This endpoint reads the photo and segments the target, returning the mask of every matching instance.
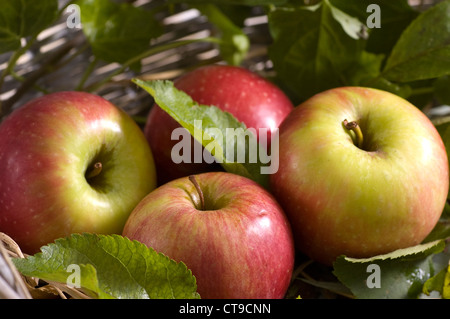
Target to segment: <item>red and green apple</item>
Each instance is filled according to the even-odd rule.
[[[364,258],[419,244],[431,231],[438,221],[446,201],[449,187],[449,171],[446,151],[442,139],[429,119],[417,108],[403,98],[387,92],[374,89],[355,87],[343,87],[329,90],[316,95],[300,105],[281,124],[279,131],[279,170],[270,177],[271,190],[285,211],[291,223],[297,248],[315,260],[329,265],[340,255]]]
[[[270,193],[250,179],[226,172],[208,172],[173,180],[159,187],[144,198],[133,211],[124,228],[123,235],[133,240],[137,240],[177,261],[183,261],[197,279],[198,291],[202,298],[282,298],[285,294],[291,279],[294,262],[294,245],[290,225],[282,209]]]
[[[222,110],[230,113],[249,128],[254,128],[258,133],[261,128],[268,128],[267,149],[269,149],[271,132],[275,131],[284,118],[292,111],[293,105],[287,96],[275,85],[258,75],[242,67],[223,65],[209,65],[192,71],[175,80],[174,84],[176,88],[190,95],[193,100],[200,104],[216,106]],[[195,163],[193,157],[189,164],[184,162],[175,164],[171,157],[172,148],[180,141],[171,139],[172,132],[181,126],[158,106],[154,105],[150,111],[144,130],[147,139],[155,156],[155,162],[158,173],[159,185],[176,178],[213,170],[220,170],[219,164]],[[191,146],[198,142],[192,139]]]
[[[156,187],[156,173],[151,151],[142,131],[127,114],[103,98],[92,94],[80,92],[59,92],[40,97],[17,109],[4,120],[0,126],[0,230],[11,236],[26,253],[35,253],[43,245],[75,232],[120,233],[130,213],[140,200]]]

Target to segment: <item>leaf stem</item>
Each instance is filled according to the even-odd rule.
[[[12,72],[16,65],[19,59],[31,46],[35,41],[37,39],[38,33],[31,38],[29,39],[25,45],[15,51],[11,56],[7,64],[7,66],[3,71],[0,76],[0,93],[6,77]],[[2,102],[0,99],[0,114],[3,114],[2,106]]]
[[[26,79],[22,76],[18,74],[13,70],[12,69],[10,75],[16,80],[19,82],[24,83],[25,83]],[[31,86],[36,90],[41,92],[48,95],[49,91],[42,87],[38,85],[35,84]]]
[[[96,66],[98,62],[98,58],[96,57],[92,60],[87,68],[84,73],[80,81],[75,89],[75,90],[80,91],[84,90],[83,89],[84,84],[85,84],[89,77],[95,69]]]
[[[348,122],[348,120],[346,118],[343,122],[344,127],[349,130],[353,131],[355,134],[355,139],[353,139],[354,143],[357,147],[361,149],[363,144],[363,135],[360,127],[356,121]]]
[[[416,88],[412,90],[411,95],[412,96],[422,95],[426,94],[430,94],[434,92],[435,88],[433,87],[422,87],[420,88]]]
[[[15,94],[10,98],[2,103],[0,117],[6,116],[12,109],[14,103],[19,100],[22,95],[26,93],[29,88],[35,86],[36,81],[46,74],[54,70],[55,63],[65,57],[68,52],[72,49],[72,47],[76,46],[79,40],[76,38],[66,43],[62,46],[50,54],[46,55],[44,60],[41,64],[40,68],[28,75],[26,79],[25,78],[21,86],[17,89]],[[14,71],[12,68],[8,73],[14,75]]]

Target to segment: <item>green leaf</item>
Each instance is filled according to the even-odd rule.
[[[362,23],[346,14],[337,8],[332,6],[330,2],[326,0],[317,5],[305,7],[276,8],[269,12],[268,16],[270,29],[273,40],[273,44],[269,46],[269,56],[273,62],[277,74],[283,85],[296,95],[299,100],[305,100],[314,94],[330,88],[346,85],[348,80],[344,76],[345,71],[353,65],[354,61],[358,60],[363,48],[363,40],[355,39],[357,31],[363,27]]]
[[[362,86],[369,86],[375,88],[393,93],[397,95],[406,99],[410,97],[412,93],[412,89],[409,85],[405,84],[400,84],[393,82],[390,81],[380,76],[366,82],[361,83]]]
[[[450,73],[450,0],[448,0],[434,6],[421,14],[412,22],[402,34],[392,51],[386,63],[383,73],[384,77],[391,81],[408,82],[439,77]]]
[[[208,20],[218,29],[221,34],[221,41],[219,45],[222,58],[230,65],[240,65],[242,61],[245,57],[250,47],[250,42],[248,38],[241,29],[234,24],[217,6],[210,4],[201,4],[194,6],[203,14],[208,17]]]
[[[14,50],[19,48],[21,44],[21,38],[29,36],[36,35],[49,25],[56,19],[58,11],[58,1],[56,0],[0,0],[0,53],[3,53]]]
[[[83,30],[89,42],[96,57],[107,62],[113,62],[124,63],[134,57],[142,53],[148,49],[150,45],[150,40],[162,34],[163,30],[158,21],[155,20],[153,13],[134,6],[128,3],[124,3],[118,4],[110,0],[78,0],[78,4],[80,5],[81,19]]]
[[[256,135],[251,130],[247,130],[245,125],[237,120],[234,116],[227,112],[221,110],[215,106],[200,105],[193,101],[189,95],[175,88],[173,82],[169,81],[144,81],[137,79],[133,79],[133,82],[148,92],[154,98],[156,103],[183,127],[213,155],[217,162],[221,164],[226,171],[233,173],[252,179],[267,188],[268,186],[268,174],[261,174],[262,166],[258,155],[258,150],[249,146],[258,146],[256,140]],[[239,154],[245,154],[245,160],[238,158]]]
[[[450,299],[450,264],[448,267],[441,270],[437,275],[432,277],[425,282],[423,289],[423,294],[429,295],[433,291],[439,292],[443,299]]]
[[[250,6],[229,4],[217,4],[216,6],[220,9],[223,14],[227,16],[227,17],[232,23],[238,27],[243,28],[244,28],[246,19],[251,16],[254,15],[254,8]]]
[[[346,33],[347,35],[356,40],[361,39],[361,32],[365,26],[355,17],[353,17],[342,11],[337,8],[329,3],[330,12],[335,20],[340,24],[342,28]]]
[[[359,19],[359,20],[369,26],[369,22],[379,22],[380,28],[368,28],[369,36],[365,50],[369,52],[377,54],[383,54],[387,56],[391,51],[404,29],[417,17],[418,13],[409,5],[408,0],[330,0],[332,4],[348,14]],[[374,4],[379,6],[379,17],[376,11],[368,11],[369,6]],[[379,18],[379,21],[375,20]]]
[[[362,51],[358,59],[354,61],[353,65],[350,66],[345,72],[346,76],[349,80],[349,84],[353,86],[364,85],[379,76],[384,56],[380,54],[379,55],[364,51]]]
[[[333,265],[334,269],[333,272],[340,281],[348,287],[357,298],[370,299],[383,299],[385,298],[394,299],[417,298],[422,291],[423,284],[434,275],[434,267],[432,259],[433,255],[443,251],[446,241],[441,240],[403,249],[397,250],[388,254],[376,256],[371,258],[362,259],[358,259],[341,256],[337,259]]]
[[[356,60],[354,64],[345,71],[345,76],[348,80],[348,85],[370,87],[388,91],[407,99],[411,94],[412,88],[405,84],[397,84],[389,81],[381,76],[381,67],[385,57],[381,54],[376,54],[364,51],[363,50],[358,60]]]
[[[436,297],[435,293],[431,294],[434,291],[438,292],[441,298],[450,299],[450,276],[449,272],[450,264],[450,252],[448,249],[448,241],[447,246],[445,250],[438,254],[433,256],[433,261],[435,269],[435,275],[428,279],[425,283],[422,290],[424,294],[430,296],[430,295],[434,298]]]
[[[42,247],[40,253],[23,259],[17,258],[13,259],[14,264],[23,275],[35,277],[45,280],[71,284],[77,284],[70,267],[79,267],[79,285],[95,297],[102,298],[140,299],[145,298],[198,298],[195,278],[183,263],[178,263],[136,241],[131,241],[124,237],[116,235],[75,234],[69,237],[58,239],[52,244]]]

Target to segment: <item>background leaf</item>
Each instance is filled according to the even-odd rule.
[[[349,258],[344,256],[340,256],[333,265],[334,269],[333,272],[340,281],[348,287],[357,298],[370,299],[383,299],[387,298],[394,299],[417,298],[422,291],[423,284],[431,277],[435,275],[435,268],[432,259],[433,254],[437,254],[443,250],[445,246],[445,241],[441,240],[395,251],[385,255],[376,256],[372,258],[362,259]],[[379,266],[380,272],[380,288],[369,288],[366,282],[368,278],[372,273],[368,271],[368,266],[373,264]]]
[[[58,11],[58,0],[41,0],[37,1],[33,0],[0,0],[0,53],[3,53],[14,50],[19,48],[21,44],[20,39],[23,37],[34,35],[38,33],[50,24],[56,19]]]
[[[389,55],[396,42],[406,27],[420,14],[410,6],[407,0],[330,0],[332,4],[348,14],[359,19],[361,22],[366,23],[372,12],[367,12],[367,8],[372,4],[378,5],[380,9],[380,28],[368,28],[369,36],[365,49],[369,52],[377,54]]]
[[[384,77],[393,81],[406,82],[439,77],[450,73],[450,0],[447,0],[432,7],[418,16],[407,28],[400,37],[386,63],[383,73]]]
[[[270,31],[274,40],[269,49],[269,56],[273,62],[278,77],[282,84],[299,102],[308,98],[314,94],[330,88],[346,85],[348,80],[344,78],[345,70],[353,65],[354,61],[358,60],[364,43],[349,36],[348,29],[355,30],[363,26],[357,19],[347,19],[346,24],[356,24],[346,30],[342,26],[345,13],[336,14],[338,9],[332,6],[329,1],[323,1],[319,5],[304,7],[280,7],[270,11],[268,15]],[[335,20],[338,15],[340,20]]]
[[[116,235],[75,234],[69,237],[58,239],[53,243],[41,248],[41,252],[25,259],[13,259],[15,265],[23,275],[35,277],[42,279],[66,283],[68,277],[71,273],[67,272],[68,266],[74,264],[80,266],[81,272],[80,286],[94,293],[100,298],[124,298],[128,299],[157,298],[198,298],[195,278],[183,263],[178,263],[136,241],[131,241],[124,237]]]
[[[433,291],[439,292],[443,299],[450,299],[450,264],[448,267],[443,269],[436,275],[427,280],[424,285],[423,290],[423,294],[429,295]]]
[[[207,16],[209,21],[214,24],[220,33],[221,42],[219,46],[222,58],[230,65],[240,65],[242,61],[245,57],[250,47],[250,42],[248,38],[241,29],[232,22],[217,6],[210,4],[199,4],[195,6],[202,14]]]
[[[82,28],[89,42],[96,57],[107,62],[113,62],[124,63],[130,59],[142,53],[149,48],[151,39],[156,37],[162,34],[163,30],[159,22],[155,20],[153,13],[134,6],[128,3],[124,3],[118,4],[110,0],[77,0],[80,7]]]

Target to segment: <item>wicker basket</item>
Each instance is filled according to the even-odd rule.
[[[17,75],[25,79],[18,85],[17,79],[11,76],[7,77],[0,93],[0,98],[3,102],[3,107],[9,111],[42,94],[39,90],[33,88],[37,85],[44,89],[51,87],[51,91],[73,90],[93,58],[92,53],[89,49],[74,57],[75,49],[83,46],[87,41],[80,29],[68,29],[66,21],[67,17],[63,16],[57,23],[40,34],[38,40],[22,58],[17,62]],[[139,74],[126,70],[114,76],[113,80],[93,92],[102,96],[132,115],[145,114],[151,106],[149,94],[140,91],[129,81],[133,77],[139,77],[143,79],[173,79],[184,72],[202,65],[221,61],[218,51],[213,44],[203,43],[194,43],[145,58],[141,61],[142,67]],[[210,35],[214,32],[208,21],[197,10],[181,5],[177,5],[172,13],[160,13],[157,17],[164,26],[165,34],[155,40],[154,45],[164,44],[183,39],[199,39]],[[268,31],[264,12],[255,7],[251,16],[246,20],[244,30],[251,40],[252,47],[243,65],[253,71],[262,72],[270,72],[270,63],[266,54],[266,48],[269,40]],[[98,63],[95,71],[91,76],[86,86],[99,81],[113,73],[118,71],[120,66],[115,63]],[[165,1],[163,0],[141,0],[138,5],[149,9]],[[0,58],[0,71],[5,68],[10,54],[2,54]],[[48,73],[49,66],[56,70]]]

